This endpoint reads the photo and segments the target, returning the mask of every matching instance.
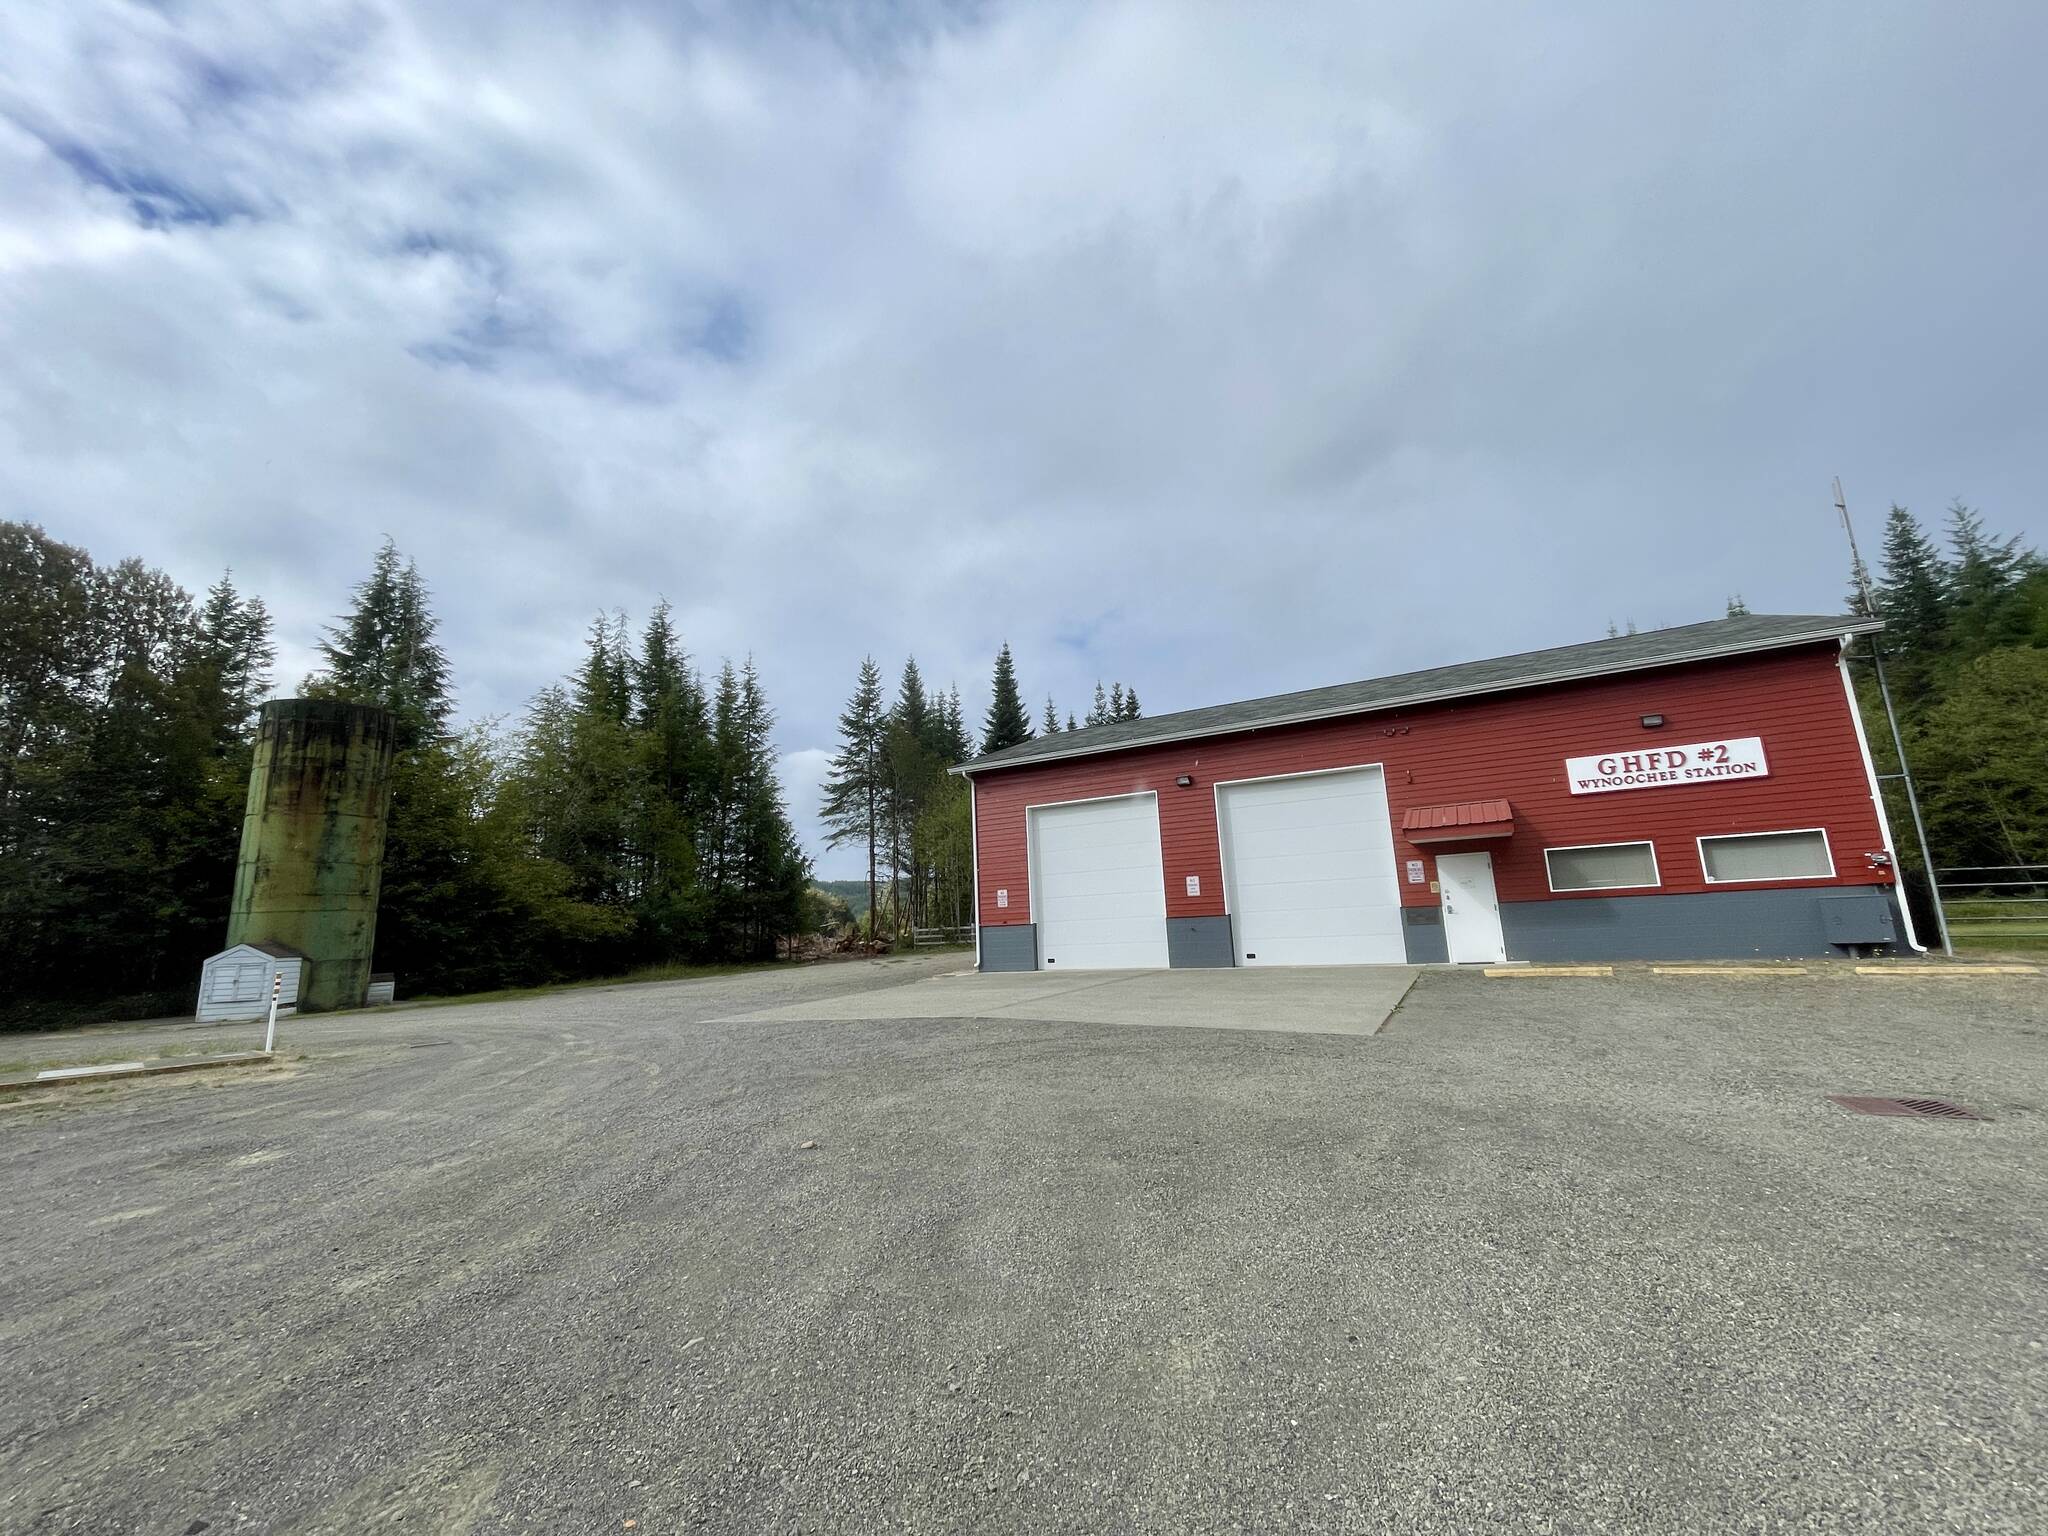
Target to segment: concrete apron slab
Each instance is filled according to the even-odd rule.
[[[1333,967],[1321,968],[1203,969],[1053,973],[950,974],[910,981],[898,987],[739,1014],[714,1022],[844,1021],[967,1018],[1016,1018],[1045,1022],[1354,1035],[1376,1034],[1419,974],[1411,967]]]

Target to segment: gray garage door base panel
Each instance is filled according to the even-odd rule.
[[[1904,948],[1896,901],[1887,887],[1778,889],[1621,897],[1592,897],[1502,904],[1500,910],[1508,960],[1538,962],[1701,960],[1757,958],[1822,958],[1844,954],[1847,945]],[[1167,948],[1171,969],[1232,968],[1236,958],[1230,916],[1167,919]],[[1038,970],[1035,924],[983,928],[980,970],[990,973]],[[1402,932],[1408,965],[1443,964],[1449,961],[1439,906],[1404,908]]]
[[[1543,962],[1771,958],[1822,958],[1844,954],[1847,945],[1904,946],[1896,903],[1888,888],[1773,889],[1623,897],[1596,897],[1502,904],[1500,911],[1509,960]]]
[[[1407,962],[1412,965],[1448,964],[1447,943],[1440,906],[1403,908],[1403,935]]]
[[[1169,964],[1170,968],[1234,968],[1235,951],[1231,918],[1227,916],[1168,919],[1167,929]]]
[[[1038,970],[1036,927],[1032,922],[997,926],[983,926],[980,931],[980,954],[979,969],[985,973],[1028,972]]]

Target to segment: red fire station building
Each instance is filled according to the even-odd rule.
[[[962,766],[972,788],[980,967],[989,970],[1824,956],[1916,944],[1895,886],[1896,859],[1843,653],[1876,620],[1752,615],[1044,736]]]

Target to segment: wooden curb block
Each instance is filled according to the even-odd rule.
[[[1922,977],[1946,977],[2018,975],[2036,975],[2041,973],[2041,967],[2027,964],[1944,965],[1902,965],[1860,965],[1855,968],[1858,975]]]
[[[1573,966],[1485,967],[1482,974],[1491,978],[1528,977],[1612,977],[1613,966],[1601,965]]]
[[[166,1061],[113,1063],[103,1066],[47,1069],[33,1077],[0,1079],[0,1094],[146,1076],[158,1076],[221,1067],[252,1065],[274,1061],[274,1054],[258,1050]]]

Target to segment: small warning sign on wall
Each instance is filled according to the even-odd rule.
[[[1188,875],[1185,879],[1186,896],[1195,897],[1200,895],[1200,877],[1196,875]]]
[[[1424,862],[1420,859],[1408,859],[1405,866],[1407,883],[1421,885],[1425,876]]]

